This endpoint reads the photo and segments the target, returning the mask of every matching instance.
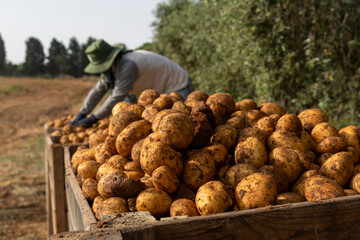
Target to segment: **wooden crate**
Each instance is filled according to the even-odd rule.
[[[147,212],[143,212],[124,214],[117,218],[110,218],[98,225],[87,201],[82,194],[81,190],[71,169],[70,162],[71,153],[75,149],[65,149],[66,187],[69,209],[69,225],[71,229],[76,231],[51,236],[51,239],[59,239],[65,237],[76,239],[160,239],[169,239],[173,240],[180,239],[194,240],[203,239],[327,239],[360,239],[360,199],[360,195],[349,196],[312,202],[306,202],[267,207],[248,210],[228,212],[214,215],[194,217],[170,217],[157,220],[149,216]],[[143,221],[138,219],[143,216]],[[106,228],[96,228],[101,226]]]

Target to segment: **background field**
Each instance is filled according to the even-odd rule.
[[[45,79],[35,78],[12,78],[0,77],[0,203],[0,239],[46,239],[45,181],[44,162],[44,123],[48,120],[55,119],[71,113],[77,113],[83,99],[94,84],[95,79],[87,78],[78,79],[72,78]]]

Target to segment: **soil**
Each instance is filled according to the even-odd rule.
[[[47,239],[45,196],[44,147],[43,145],[44,125],[47,121],[57,119],[69,114],[76,114],[80,108],[82,101],[91,88],[95,85],[96,78],[85,78],[77,79],[65,77],[54,79],[28,78],[18,78],[0,77],[0,203],[0,239]]]

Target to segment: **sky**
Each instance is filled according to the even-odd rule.
[[[31,37],[35,37],[42,43],[45,55],[48,55],[48,51],[52,39],[55,38],[67,47],[69,43],[70,38],[75,37],[80,44],[85,43],[90,36],[99,39],[103,39],[110,44],[120,43],[125,43],[127,47],[131,49],[139,47],[144,43],[152,41],[153,31],[151,24],[155,19],[154,12],[158,3],[167,2],[169,0],[60,0],[1,0],[0,15],[0,34],[5,44],[6,60],[14,64],[23,63],[25,59],[26,46],[25,41]]]

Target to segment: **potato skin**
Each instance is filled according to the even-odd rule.
[[[139,211],[148,211],[155,217],[161,217],[167,215],[169,212],[172,201],[169,195],[165,192],[164,191],[153,188],[148,188],[138,194],[136,201],[136,209]]]
[[[317,144],[320,140],[321,140],[328,137],[340,137],[340,136],[337,129],[333,126],[327,122],[323,122],[316,125],[314,127],[311,132],[311,136]]]
[[[82,190],[84,197],[92,201],[98,196],[99,196],[99,194],[97,190],[97,182],[96,180],[91,178],[86,178],[88,179],[85,179],[82,185]]]
[[[321,154],[329,152],[334,154],[335,153],[346,150],[347,146],[347,144],[345,140],[341,137],[326,137],[318,142],[316,146],[316,152],[319,154]]]
[[[151,122],[150,122],[146,120],[140,120],[130,124],[122,130],[119,134],[116,139],[116,149],[119,154],[123,156],[130,156],[133,145],[140,140],[148,136],[151,132]]]
[[[199,214],[195,204],[194,201],[187,199],[178,199],[171,204],[170,211],[170,215],[171,217],[180,216],[190,216],[188,217],[195,216],[199,216]]]
[[[159,93],[154,90],[150,89],[146,89],[139,95],[138,100],[138,104],[139,104],[145,107],[148,105],[153,103],[155,99],[159,97],[160,95]]]
[[[253,166],[247,163],[238,163],[229,168],[227,172],[226,173],[226,181],[229,186],[233,188],[237,188],[236,187],[241,180],[250,175],[259,171]]]
[[[152,181],[155,188],[158,189],[162,190],[169,194],[171,194],[175,192],[179,186],[180,184],[178,177],[176,175],[169,167],[165,166],[160,166],[153,171],[152,176]]]
[[[99,219],[106,215],[115,215],[115,216],[121,213],[128,212],[129,212],[126,199],[121,197],[112,197],[107,199],[102,202],[97,214],[99,217]]]
[[[271,150],[281,147],[285,147],[302,151],[302,152],[306,152],[307,150],[306,148],[300,139],[294,135],[289,132],[285,131],[275,131],[268,139],[267,144],[268,142],[268,148]]]
[[[100,220],[100,216],[98,214],[99,209],[100,211],[101,204],[107,199],[103,197],[99,195],[99,196],[96,197],[93,202],[92,209],[93,212],[95,216],[98,220]]]
[[[138,115],[132,112],[126,111],[121,111],[113,117],[109,125],[109,134],[115,136],[117,136],[125,127],[131,123],[139,120],[139,119]]]
[[[340,186],[344,187],[348,182],[353,175],[354,173],[354,165],[350,155],[346,152],[340,152],[333,155],[328,159],[327,159],[321,167],[318,173],[329,178],[330,179],[335,180]]]
[[[127,107],[128,107],[132,104],[128,102],[118,102],[112,109],[112,116],[114,116],[120,112],[123,111],[125,111]]]
[[[259,104],[258,109],[262,112],[267,116],[269,116],[273,114],[279,114],[280,116],[284,116],[282,115],[286,114],[286,110],[282,107],[279,105],[275,103],[264,103],[260,105]]]
[[[145,107],[139,104],[132,104],[126,108],[125,111],[127,111],[135,113],[139,118],[140,119],[141,119],[143,111],[145,110]]]
[[[145,139],[146,138],[142,139],[136,142],[133,146],[131,152],[131,159],[136,162],[140,162],[140,156],[143,143]]]
[[[238,134],[236,129],[230,126],[230,125],[223,124],[216,127],[214,135],[211,137],[210,142],[213,144],[220,144],[224,145],[227,149],[229,151],[233,149],[235,147],[237,139]]]
[[[256,168],[258,168],[266,164],[267,158],[267,152],[266,148],[261,141],[254,137],[250,137],[245,140],[246,141],[241,142],[236,146],[234,154],[236,163],[247,163],[255,167]]]
[[[224,184],[218,181],[210,181],[200,187],[197,192],[195,199],[195,203],[197,208],[200,215],[206,215],[225,212],[233,204],[233,200],[226,187]]]
[[[358,193],[360,193],[360,173],[355,173],[350,182],[350,188]]]
[[[156,114],[152,121],[152,130],[153,132],[157,132],[161,121],[167,116],[173,113],[178,113],[178,111],[171,109],[164,109],[166,110],[159,111],[158,114]]]
[[[95,147],[94,152],[96,161],[102,164],[106,162],[112,155],[110,152],[105,149],[105,147],[104,143],[100,143]]]
[[[177,150],[181,150],[185,149],[190,145],[194,138],[195,127],[190,117],[182,113],[174,113],[166,116],[162,119],[159,125],[158,130],[160,133],[160,138],[164,143],[168,144],[172,147]]]
[[[282,116],[281,116],[277,122],[276,125],[276,131],[287,131],[292,133],[296,135],[294,136],[300,137],[303,128],[300,120],[297,115],[293,114],[286,114]]]
[[[170,96],[161,94],[159,98],[158,96],[157,100],[156,98],[152,104],[158,107],[160,110],[167,109],[171,108],[173,104],[172,98]]]
[[[301,136],[300,134],[300,139],[306,149],[310,149],[308,150],[315,152],[316,147],[316,143],[315,142],[311,136],[307,131],[302,131]]]
[[[358,156],[360,156],[360,130],[358,127],[351,125],[350,125],[339,130],[339,133],[342,138],[346,141],[348,145],[354,147],[356,151]]]
[[[96,160],[95,159],[94,149],[90,149],[86,148],[87,149],[80,149],[76,151],[73,155],[71,159],[72,171],[73,169],[74,173],[77,173],[77,169],[80,164],[86,161]]]
[[[344,189],[345,196],[348,196],[360,194],[358,192],[352,189]]]
[[[235,107],[236,111],[247,111],[252,110],[257,108],[257,105],[255,101],[251,99],[244,99],[235,103]]]
[[[251,110],[246,113],[245,120],[246,126],[249,127],[253,126],[257,121],[266,116],[264,113],[259,110],[255,109],[253,110]]]
[[[202,185],[209,181],[213,180],[215,176],[216,171],[216,167],[214,157],[205,150],[198,150],[190,154],[184,165],[184,172],[182,178],[183,183],[192,190],[195,191]]]
[[[183,171],[183,163],[181,157],[181,155],[172,148],[169,145],[159,141],[154,141],[156,142],[151,142],[142,147],[140,158],[140,165],[144,172],[151,176],[153,171],[157,168],[161,166],[167,166],[174,171],[177,176],[181,175]]]
[[[271,176],[259,173],[255,173],[248,176],[241,181],[237,186],[235,190],[235,198],[237,207],[241,210],[251,209],[254,208],[263,207],[275,204],[276,202],[277,191],[275,182]]]
[[[237,143],[244,141],[249,137],[254,137],[261,141],[264,145],[265,147],[267,144],[266,142],[267,138],[264,132],[258,128],[256,127],[249,127],[242,129],[239,133]]]
[[[210,107],[212,111],[218,113],[223,119],[227,119],[235,110],[235,104],[234,99],[230,94],[226,93],[217,93],[210,95],[206,101],[206,104]]]
[[[314,126],[315,126],[320,123],[329,121],[329,117],[320,109],[308,109],[301,112],[300,112],[298,116],[303,126],[304,130],[308,131],[310,133]]]
[[[308,201],[317,201],[323,199],[330,198],[334,198],[342,196],[346,195],[345,194],[343,190],[340,185],[339,185],[334,181],[330,179],[320,175],[316,175],[314,176],[308,177],[305,181],[304,187],[305,197]]]
[[[210,96],[206,93],[202,91],[192,91],[187,97],[186,102],[185,100],[186,105],[190,107],[191,109],[197,102],[201,101],[205,103],[208,98]]]
[[[275,170],[273,166],[269,165],[264,165],[258,169],[258,172],[263,174],[272,176],[277,186],[277,190],[279,194],[280,193],[287,192],[289,188],[289,183],[285,175],[277,170]]]
[[[228,154],[228,152],[225,146],[221,144],[214,144],[204,147],[203,149],[207,151],[214,157],[215,163],[217,167],[221,167],[225,162],[227,158]]]
[[[264,134],[267,138],[273,133],[275,129],[275,125],[273,121],[270,117],[264,117],[260,119],[254,124],[254,127],[259,128]]]
[[[120,169],[123,171],[125,170],[125,165],[130,162],[129,159],[123,156],[117,154],[112,156],[108,159],[107,163],[111,163],[115,168]]]
[[[102,164],[98,169],[98,170],[96,174],[96,180],[101,180],[99,179],[105,176],[113,174],[118,174],[120,176],[125,177],[125,174],[124,174],[122,169],[112,163],[107,162],[107,163]]]
[[[274,168],[274,169],[283,173],[284,173],[287,178],[288,182],[291,183],[295,181],[301,173],[301,169],[300,160],[298,155],[294,150],[282,147],[280,148],[275,148],[269,155],[269,159],[270,163]]]
[[[282,193],[277,196],[276,205],[280,205],[284,204],[293,203],[303,202],[307,200],[302,196],[296,193],[292,192],[284,192],[286,193]]]
[[[115,174],[111,174],[113,175],[104,176],[99,180],[97,188],[100,195],[104,197],[110,198],[111,197],[122,197],[131,198],[136,197],[138,193],[145,189],[145,185],[141,182],[139,181],[135,181],[129,178],[125,177],[125,178]]]
[[[175,101],[171,109],[176,111],[180,112],[189,116],[191,112],[191,109],[182,101]]]
[[[95,161],[91,160],[92,161],[86,161],[82,163],[79,165],[77,170],[79,175],[81,175],[82,179],[84,179],[84,180],[89,178],[96,179],[96,175],[99,167],[100,167],[101,164]]]

